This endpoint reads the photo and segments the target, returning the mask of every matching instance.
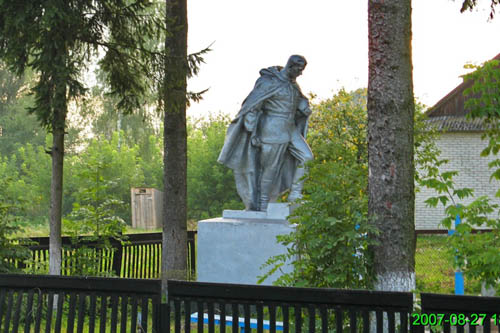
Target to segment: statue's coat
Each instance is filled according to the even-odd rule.
[[[260,70],[261,77],[257,80],[254,88],[248,96],[243,102],[240,110],[229,126],[226,135],[225,142],[218,159],[218,162],[234,170],[237,190],[247,209],[252,210],[256,210],[254,206],[258,198],[257,174],[259,169],[258,155],[258,148],[251,144],[252,137],[257,136],[258,126],[254,126],[253,132],[246,131],[244,123],[245,121],[245,115],[252,111],[258,111],[254,120],[257,125],[262,112],[260,109],[261,104],[276,93],[284,83],[283,79],[279,76],[280,66],[275,66]],[[291,187],[294,173],[298,163],[290,153],[286,152],[284,161],[273,186],[273,190],[270,196],[272,202],[282,193]],[[296,111],[296,125],[298,133],[294,133],[294,135],[301,135],[305,137],[307,128],[308,114],[307,116],[300,112]],[[300,89],[296,83],[292,83],[299,93],[302,98],[306,99],[301,92]]]

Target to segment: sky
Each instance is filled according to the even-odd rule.
[[[327,99],[342,88],[352,90],[368,86],[368,43],[367,0],[188,0],[188,48],[190,53],[198,51],[213,43],[211,52],[205,56],[205,61],[198,76],[189,80],[188,90],[199,91],[209,88],[201,102],[192,104],[188,111],[188,116],[200,117],[219,112],[235,115],[259,76],[260,69],[275,65],[285,65],[289,55],[298,54],[306,57],[308,64],[302,76],[297,80],[304,93],[312,93],[318,96],[318,100]],[[480,7],[471,12],[460,13],[461,0],[412,0],[412,40],[414,95],[421,102],[428,106],[432,106],[463,81],[460,76],[468,72],[463,68],[466,63],[479,64],[496,56],[500,51],[500,17],[488,21],[490,0],[479,0]]]

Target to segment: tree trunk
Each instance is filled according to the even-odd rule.
[[[53,143],[51,151],[52,163],[51,189],[50,206],[50,227],[49,250],[49,273],[52,275],[61,275],[61,270],[62,255],[61,248],[62,246],[61,235],[62,201],[63,187],[63,170],[64,148],[64,127],[66,114],[65,110],[61,111],[59,110],[54,112],[54,119],[52,127]]]
[[[414,103],[412,77],[411,38],[411,0],[369,0],[368,12],[369,30],[369,72],[368,95],[368,143],[369,165],[369,212],[371,220],[381,233],[372,236],[380,243],[373,248],[375,273],[377,278],[376,290],[408,291],[415,288],[414,258],[415,250],[414,221],[414,184],[413,133]]]
[[[165,77],[163,91],[164,119],[164,200],[163,240],[162,263],[162,284],[165,292],[168,278],[181,279],[187,279],[187,232],[186,228],[187,216],[187,147],[186,110],[187,58],[187,0],[166,0],[166,16],[167,30],[172,34],[166,38]]]

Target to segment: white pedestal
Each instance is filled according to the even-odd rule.
[[[256,284],[260,276],[267,272],[271,267],[261,270],[261,266],[272,256],[286,253],[286,247],[276,241],[276,236],[290,233],[294,228],[286,219],[289,213],[288,204],[271,204],[267,212],[235,211],[224,211],[223,217],[200,221],[198,225],[197,248],[197,280],[203,282],[235,283],[242,284]],[[280,276],[282,272],[275,272],[261,284],[270,285]],[[290,264],[282,266],[282,271],[291,272],[294,268]]]

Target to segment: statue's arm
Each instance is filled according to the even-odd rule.
[[[256,128],[258,123],[260,114],[259,113],[261,112],[259,108],[257,108],[250,111],[245,115],[244,124],[246,130],[251,133],[251,144],[256,147],[260,147],[261,146],[261,142],[256,132]]]
[[[252,110],[246,113],[244,117],[244,123],[245,129],[249,132],[254,132],[255,129],[257,125],[258,112],[256,109],[252,109]]]
[[[311,115],[312,112],[310,108],[308,99],[304,97],[302,97],[299,102],[298,107],[298,111],[303,115],[307,117]]]
[[[245,129],[249,132],[254,132],[256,128],[261,110],[264,100],[262,97],[270,88],[270,80],[261,77],[257,81],[252,91],[243,103],[250,107],[249,111],[246,112],[244,116],[244,125]]]

